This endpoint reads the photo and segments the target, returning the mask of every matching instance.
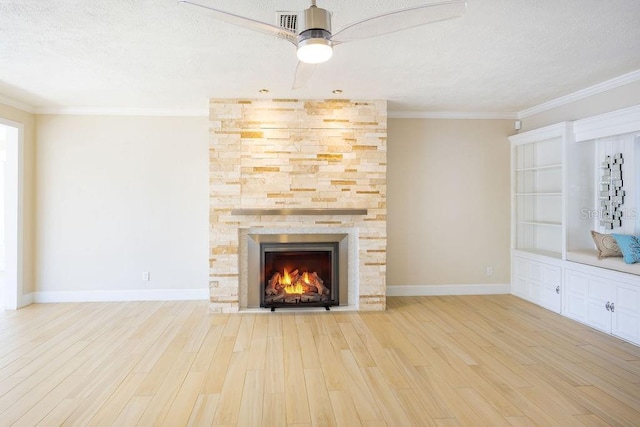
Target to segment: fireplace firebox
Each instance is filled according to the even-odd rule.
[[[322,242],[314,243],[260,243],[260,259],[261,307],[269,308],[273,311],[280,307],[325,307],[328,311],[330,306],[339,305],[339,266],[339,244]]]

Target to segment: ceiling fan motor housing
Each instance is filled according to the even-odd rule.
[[[331,16],[330,12],[325,9],[316,6],[312,6],[303,11],[303,20],[299,34],[301,35],[304,32],[308,30],[318,29],[327,31],[327,32],[331,33]]]
[[[330,46],[331,28],[331,14],[325,9],[319,8],[315,6],[313,6],[303,11],[303,18],[299,28],[298,39],[298,46],[306,44],[316,43],[329,44]]]

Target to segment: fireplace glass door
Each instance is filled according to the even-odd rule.
[[[260,248],[261,270],[261,307],[274,309],[278,307],[324,307],[328,309],[331,305],[339,305],[338,278],[338,243],[261,243]]]

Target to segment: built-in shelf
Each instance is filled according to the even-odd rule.
[[[531,255],[535,255],[562,260],[562,253],[553,251],[542,250],[538,249],[533,249],[519,250],[514,250],[514,255],[522,257],[526,257]],[[539,259],[537,258],[534,257],[534,259]]]
[[[344,208],[262,208],[239,208],[237,209],[232,209],[231,214],[234,215],[276,215],[280,216],[285,215],[364,215],[368,215],[368,209]]]
[[[537,130],[515,135],[509,138],[512,149],[511,155],[512,175],[512,248],[518,250],[554,258],[563,256],[565,245],[564,233],[565,229],[565,161],[566,140],[570,134],[569,123],[562,123]]]
[[[536,225],[543,226],[558,227],[562,227],[562,223],[553,222],[537,221],[520,221],[519,224]]]
[[[544,196],[562,196],[562,192],[547,192],[543,193],[537,192],[530,192],[528,193],[515,193],[516,196],[537,196],[535,197]]]
[[[561,169],[563,165],[559,164],[554,164],[552,165],[540,166],[521,168],[519,168],[514,171],[518,172],[535,171],[536,171],[552,169]]]

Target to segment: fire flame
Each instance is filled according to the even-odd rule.
[[[281,285],[283,285],[285,293],[290,294],[303,294],[304,290],[302,284],[298,281],[294,284],[291,283],[291,277],[286,269],[284,269],[284,273],[281,280]],[[307,273],[304,272],[305,278]]]
[[[300,295],[304,293],[304,290],[300,282],[297,282],[297,283],[293,285],[289,285],[285,287],[284,288],[285,293],[290,294],[300,294]]]
[[[284,273],[281,279],[281,284],[284,285],[291,285],[291,278],[287,269],[284,269]]]

